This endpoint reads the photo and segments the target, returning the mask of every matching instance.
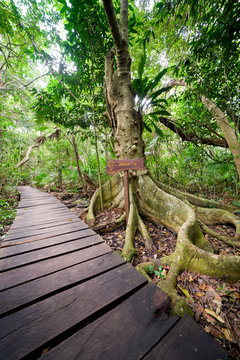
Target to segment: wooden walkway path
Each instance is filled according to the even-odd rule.
[[[163,312],[168,303],[168,297],[153,284],[147,284],[146,279],[109,247],[100,236],[95,233],[59,201],[51,195],[27,186],[18,188],[21,196],[16,218],[1,246],[0,253],[0,360],[30,359],[63,360],[82,359],[117,360],[154,359],[169,360],[226,359],[226,354],[219,344],[206,333],[188,316],[181,319],[177,317],[169,317]]]

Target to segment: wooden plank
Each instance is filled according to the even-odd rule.
[[[64,211],[69,210],[65,207],[67,206],[57,204],[53,205],[49,205],[51,204],[43,206],[42,206],[37,209],[35,208],[26,208],[18,209],[16,215],[17,217],[24,216],[31,217],[31,215],[36,217],[39,213],[42,217],[43,214],[44,216],[46,212],[51,212],[53,213],[57,211],[59,212],[60,210]]]
[[[40,206],[36,208],[34,207],[28,207],[18,208],[17,210],[17,214],[29,214],[34,213],[36,214],[40,212],[46,210],[44,211],[49,210],[47,211],[53,210],[51,211],[58,209],[66,209],[66,207],[64,204],[60,203],[56,203],[52,204],[51,203],[47,203],[44,205],[38,205]]]
[[[7,272],[0,274],[0,291],[7,289],[26,282],[46,275],[74,265],[102,255],[108,253],[112,251],[108,245],[102,242],[101,244],[86,248],[72,253],[61,255],[61,257],[52,258],[50,262],[49,259],[37,263],[31,264],[26,267],[17,268]]]
[[[46,211],[47,210],[51,210],[58,209],[63,208],[61,209],[66,209],[65,205],[64,205],[60,203],[58,204],[48,204],[40,206],[37,208],[31,208],[25,207],[20,209],[19,207],[17,210],[17,215],[22,214],[33,213],[37,213],[41,211],[42,210]]]
[[[133,360],[141,359],[177,321],[179,317],[172,317],[168,318],[166,314],[161,314],[168,301],[167,296],[153,284],[149,284],[130,297],[117,307],[81,330],[58,346],[46,354],[43,358],[45,360],[75,360],[79,359],[90,360],[96,359],[103,360]],[[157,359],[165,359],[164,356]]]
[[[70,222],[72,223],[78,221],[79,221],[79,219],[76,215],[76,218],[75,216],[71,218],[70,216],[66,216],[65,218],[51,220],[50,222],[45,221],[45,222],[39,224],[27,226],[20,228],[16,229],[16,228],[11,229],[11,228],[9,229],[7,235],[20,234],[25,231],[37,229],[41,229],[50,228],[54,226],[62,225],[62,224]]]
[[[46,199],[44,200],[37,201],[35,200],[28,200],[20,202],[18,206],[18,209],[27,208],[36,208],[33,210],[36,210],[41,207],[51,205],[56,205],[58,206],[62,204],[57,200],[56,201],[53,199]]]
[[[44,219],[49,219],[49,216],[53,218],[56,218],[56,216],[62,216],[70,214],[74,214],[73,212],[69,210],[66,207],[64,208],[49,210],[49,212],[46,208],[43,212],[36,212],[38,213],[31,212],[28,214],[16,215],[16,219],[19,223],[22,219],[25,219],[26,222],[35,221],[38,219],[40,220],[46,218]]]
[[[0,268],[0,272],[8,271],[15,268],[23,266],[27,266],[29,264],[47,259],[49,259],[60,255],[65,254],[76,251],[83,248],[98,244],[103,242],[103,239],[98,235],[94,235],[89,237],[85,237],[77,240],[66,242],[63,244],[58,244],[50,247],[44,248],[21,254],[17,254],[17,255],[5,258],[1,261]]]
[[[11,227],[11,229],[15,229],[25,227],[23,226],[37,225],[45,222],[57,220],[66,218],[67,217],[78,217],[73,212],[68,210],[69,209],[63,209],[65,210],[60,210],[52,212],[47,212],[46,210],[45,214],[39,214],[38,218],[36,214],[31,217],[24,217],[24,215],[19,216],[19,215],[15,218],[14,222]],[[23,219],[27,219],[25,220],[23,224]]]
[[[41,234],[48,233],[54,231],[63,229],[63,230],[68,227],[72,226],[72,224],[82,224],[82,222],[78,219],[74,219],[74,220],[67,222],[55,225],[56,226],[47,227],[39,229],[28,229],[20,231],[14,234],[7,234],[5,241],[9,241],[22,239],[26,237],[33,236]],[[86,223],[85,226],[87,227]]]
[[[70,226],[66,226],[65,224],[64,228],[58,228],[47,232],[43,234],[28,236],[30,237],[25,237],[25,239],[24,241],[30,240],[31,241],[36,241],[48,238],[55,236],[69,233],[83,229],[87,228],[87,226],[86,224],[79,221],[78,223],[68,224]],[[22,241],[22,239],[19,239],[9,240],[6,238],[5,237],[4,242],[5,244],[13,242],[17,243]]]
[[[125,264],[93,279],[76,286],[72,288],[19,311],[0,320],[0,334],[1,338],[0,347],[0,353],[3,359],[14,360],[29,356],[34,351],[74,326],[81,327],[82,323],[88,321],[91,316],[95,315],[107,310],[110,305],[117,301],[121,301],[125,297],[135,291],[146,283],[146,279],[129,264]]]
[[[13,246],[4,246],[0,248],[0,259],[15,255],[17,255],[31,251],[49,247],[53,246],[57,244],[67,243],[67,242],[80,239],[90,237],[88,236],[96,235],[96,233],[90,229],[86,228],[72,233],[61,235],[54,237],[53,237],[39,241],[33,241],[29,242],[29,241],[18,242],[17,244],[13,244]]]
[[[79,284],[80,282],[85,281],[106,271],[123,264],[124,260],[117,254],[112,252],[107,254],[80,264],[75,265],[69,268],[61,270],[55,273],[37,279],[15,287],[0,293],[0,312],[1,316],[6,315],[6,313],[15,311],[24,306],[32,304],[34,302],[40,301],[44,297],[52,295],[57,292],[59,292],[68,287]]]
[[[60,201],[56,198],[52,196],[52,197],[47,198],[45,197],[39,199],[39,198],[34,197],[25,199],[20,201],[19,204],[20,207],[23,207],[24,204],[32,204],[36,205],[44,203],[60,203]]]
[[[222,360],[227,359],[227,353],[217,342],[217,341],[204,331],[190,316],[186,315],[176,325],[157,346],[155,346],[151,352],[143,359],[148,360],[162,359],[167,360],[172,360],[176,359],[181,360],[191,359],[196,360],[215,360],[217,359]]]

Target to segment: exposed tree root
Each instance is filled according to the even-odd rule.
[[[197,216],[201,224],[202,229],[208,234],[222,241],[231,246],[235,246],[240,247],[240,222],[236,216],[232,214],[225,210],[217,209],[211,209],[197,208],[196,210]],[[218,225],[216,224],[233,225],[235,228],[235,237],[230,237],[221,235],[209,228],[207,225]]]
[[[111,222],[107,224],[102,224],[93,226],[92,229],[93,230],[99,234],[103,234],[106,233],[111,232],[118,229],[119,228],[126,222],[126,215],[125,212],[122,216],[115,221]]]
[[[155,222],[161,223],[170,229],[178,233],[176,249],[172,255],[147,263],[140,264],[137,268],[142,273],[151,281],[149,274],[149,265],[156,267],[160,265],[170,265],[169,271],[165,278],[158,283],[158,286],[170,296],[172,300],[172,309],[174,313],[181,315],[185,313],[192,313],[186,301],[177,294],[176,288],[177,276],[183,271],[199,272],[203,274],[228,280],[229,281],[236,281],[240,279],[240,256],[233,256],[215,255],[211,246],[205,238],[200,227],[198,218],[205,224],[214,224],[219,223],[224,224],[229,223],[235,226],[236,232],[234,239],[234,245],[238,246],[239,241],[240,225],[236,217],[228,211],[216,208],[212,209],[207,209],[190,205],[188,200],[183,201],[177,197],[172,195],[158,187],[151,177],[145,172],[138,171],[130,174],[130,207],[129,218],[127,224],[125,242],[121,255],[130,262],[136,251],[134,245],[135,234],[138,228],[143,237],[147,248],[152,248],[152,242],[149,236],[146,228],[139,214],[146,216]],[[117,207],[124,207],[123,183],[120,175],[115,175],[111,179],[103,188],[104,207],[112,208]],[[93,197],[89,209],[88,220],[94,221],[94,211],[99,210],[99,194],[97,190]],[[206,206],[205,202],[200,203]]]
[[[225,204],[221,204],[217,202],[212,200],[206,199],[175,189],[161,182],[154,180],[155,183],[164,191],[174,196],[175,196],[184,201],[187,201],[191,204],[199,207],[212,208],[221,209],[226,210],[230,212],[237,210],[237,208],[233,206]]]
[[[213,237],[231,246],[240,248],[240,241],[238,241],[237,242],[236,237],[230,237],[222,235],[218,233],[211,229],[203,223],[201,223],[201,228],[202,228],[204,232]]]

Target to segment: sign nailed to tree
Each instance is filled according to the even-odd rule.
[[[109,175],[112,175],[121,171],[132,170],[143,170],[145,169],[144,164],[144,160],[143,158],[139,158],[137,159],[128,159],[118,160],[112,159],[107,162],[106,171]]]

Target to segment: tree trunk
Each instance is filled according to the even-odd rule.
[[[223,113],[221,109],[214,104],[211,100],[204,96],[202,96],[202,101],[205,106],[213,115],[221,129],[231,151],[233,155],[234,159],[237,169],[239,177],[240,179],[240,143],[236,135],[234,130],[229,123],[227,116]]]
[[[122,255],[126,261],[130,261],[135,253],[134,241],[137,228],[144,239],[146,251],[152,248],[152,242],[140,215],[144,215],[155,222],[159,222],[178,233],[177,246],[173,254],[157,261],[150,262],[151,266],[158,266],[162,263],[170,266],[169,272],[165,279],[158,284],[173,300],[172,306],[175,313],[180,315],[190,311],[186,303],[177,294],[175,288],[178,274],[185,270],[202,272],[211,276],[219,276],[232,280],[237,280],[240,276],[240,256],[218,256],[212,254],[212,248],[203,235],[199,224],[198,217],[204,224],[227,223],[232,223],[236,229],[234,244],[240,246],[240,224],[235,217],[226,210],[218,209],[216,203],[210,204],[201,199],[201,207],[191,205],[191,201],[196,202],[196,198],[188,198],[186,202],[181,193],[172,195],[159,187],[146,170],[129,171],[129,192],[130,202],[129,217],[126,224],[126,233]],[[130,58],[128,50],[128,0],[120,0],[120,26],[111,0],[103,0],[105,10],[114,41],[115,47],[106,55],[104,93],[107,106],[107,115],[114,137],[114,149],[117,159],[123,159],[144,158],[144,143],[142,139],[142,118],[141,113],[136,111],[130,75]],[[103,202],[105,208],[124,207],[123,175],[116,174],[103,187]],[[100,196],[98,188],[90,203],[87,220],[94,223],[94,212],[100,209]],[[149,264],[141,264],[139,269],[148,279]],[[117,67],[115,73],[113,59],[116,55]],[[212,205],[216,208],[210,209],[204,208]]]
[[[76,141],[75,142],[75,137],[76,136],[72,135],[72,143],[76,159],[77,168],[79,179],[79,180],[81,183],[83,187],[85,193],[86,193],[86,189],[83,178],[79,163],[79,157]]]

